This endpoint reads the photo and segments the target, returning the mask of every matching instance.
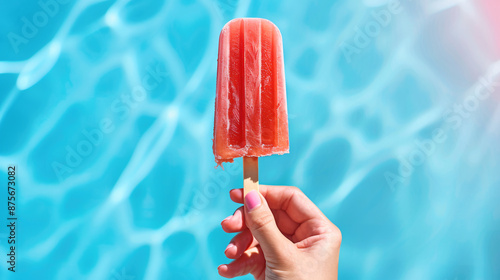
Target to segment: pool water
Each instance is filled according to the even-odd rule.
[[[383,0],[343,1],[316,0],[312,1],[188,0],[166,1],[43,0],[39,2],[9,2],[0,9],[0,139],[0,174],[7,179],[7,166],[17,165],[17,273],[8,272],[9,263],[1,261],[0,279],[219,279],[217,265],[228,262],[223,252],[232,235],[223,232],[219,222],[239,207],[228,196],[229,189],[242,187],[242,159],[215,169],[212,144],[218,35],[224,24],[235,17],[263,17],[275,22],[283,35],[290,133],[290,154],[260,158],[260,181],[265,184],[294,185],[302,189],[343,232],[339,271],[340,279],[500,279],[500,206],[499,140],[500,26],[495,12],[500,8],[496,1],[387,1]],[[9,232],[2,226],[0,246],[4,260]],[[6,221],[7,211],[1,210],[1,221]]]

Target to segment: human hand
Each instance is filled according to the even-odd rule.
[[[256,191],[250,192],[243,198],[243,189],[234,189],[230,191],[230,199],[237,203],[245,203],[232,214],[221,222],[223,230],[230,233],[239,232],[231,241],[225,251],[225,255],[234,261],[229,264],[220,265],[218,269],[220,275],[229,278],[248,274],[252,274],[256,280],[273,279],[301,280],[305,279],[324,280],[337,279],[339,252],[342,238],[340,230],[296,187],[260,185],[260,193]]]

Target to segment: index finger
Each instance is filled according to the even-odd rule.
[[[285,186],[279,186],[259,185],[259,191],[265,198],[268,204],[271,209],[280,209],[285,211],[289,215],[291,219],[298,223],[302,223],[313,218],[326,218],[317,206],[297,187]],[[230,193],[231,200],[237,203],[244,203],[243,194],[243,189],[232,189]]]

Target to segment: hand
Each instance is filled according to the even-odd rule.
[[[236,210],[234,214],[223,220],[221,224],[224,231],[231,233],[240,232],[231,241],[225,251],[225,255],[235,261],[225,265],[220,265],[218,269],[220,275],[229,278],[245,275],[250,273],[258,280],[273,279],[301,280],[305,279],[324,280],[337,279],[339,253],[342,236],[339,229],[296,187],[274,186],[260,185],[260,193],[256,191],[250,192],[243,198],[243,189],[234,189],[230,191],[230,196],[233,202],[245,204]]]

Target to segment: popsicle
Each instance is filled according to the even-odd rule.
[[[245,194],[252,188],[258,190],[258,157],[289,152],[289,143],[282,38],[279,30],[271,21],[255,18],[240,18],[231,21],[225,25],[220,34],[218,61],[213,148],[216,164],[221,165],[225,162],[233,162],[234,158],[243,157],[245,184]],[[247,186],[247,179],[250,179],[253,186]]]

